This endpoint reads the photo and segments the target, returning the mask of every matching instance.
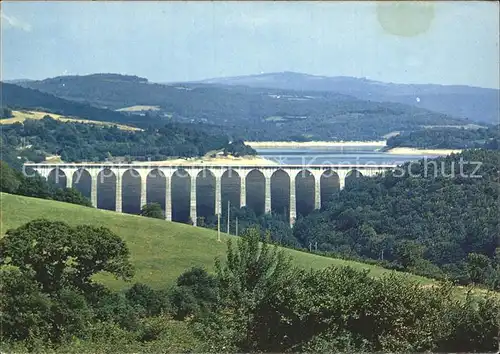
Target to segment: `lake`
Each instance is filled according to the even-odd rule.
[[[289,148],[257,148],[255,149],[261,157],[277,162],[284,165],[320,165],[343,164],[401,164],[408,161],[423,159],[425,157],[432,158],[440,155],[431,155],[423,153],[419,155],[409,154],[393,154],[379,151],[381,146],[333,146],[331,147],[311,147]]]

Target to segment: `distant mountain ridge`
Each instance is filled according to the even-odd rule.
[[[406,104],[461,118],[467,118],[479,123],[499,124],[500,96],[500,90],[460,85],[412,84],[402,84],[388,83],[360,78],[340,76],[335,77],[321,76],[292,72],[278,72],[254,75],[216,78],[198,81],[200,83],[223,85],[235,85],[303,91],[330,91],[353,96],[359,99],[381,102],[393,102]]]
[[[11,84],[17,84],[15,85],[21,84],[25,82],[35,81],[36,80],[26,79],[14,79],[12,80],[3,80],[3,82]]]

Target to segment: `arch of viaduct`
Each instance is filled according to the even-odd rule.
[[[87,179],[91,203],[95,208],[100,207],[98,200],[99,194],[105,179],[109,179],[114,186],[114,210],[122,213],[122,198],[127,192],[128,187],[122,181],[132,178],[139,192],[138,208],[153,201],[161,202],[167,220],[172,220],[172,208],[174,203],[173,192],[181,186],[179,181],[184,180],[189,200],[184,202],[189,208],[189,216],[195,226],[197,221],[197,192],[201,183],[211,179],[213,186],[213,214],[220,214],[222,210],[222,200],[225,191],[231,184],[237,192],[232,205],[251,206],[246,202],[260,193],[252,186],[258,184],[262,185],[263,212],[269,212],[274,208],[274,193],[283,197],[291,225],[295,221],[297,214],[297,206],[301,198],[310,200],[310,209],[319,209],[332,193],[332,191],[343,189],[347,180],[352,177],[363,176],[371,176],[394,169],[397,165],[296,165],[242,166],[200,165],[170,166],[159,166],[139,164],[84,164],[80,163],[66,164],[45,164],[25,164],[26,167],[31,167],[43,177],[50,179],[63,187],[80,189],[81,180]],[[148,185],[162,185],[162,195],[149,193]],[[308,185],[309,195],[304,194],[304,185]]]

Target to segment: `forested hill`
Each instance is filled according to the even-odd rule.
[[[402,84],[388,83],[352,77],[332,77],[311,75],[293,72],[279,72],[256,75],[212,79],[201,82],[224,85],[243,85],[251,87],[260,87],[291,90],[324,91],[336,92],[353,96],[365,100],[383,101],[401,103],[423,108],[457,117],[468,118],[474,122],[492,124],[498,123],[498,113],[500,109],[500,91],[496,89],[454,85],[410,84]]]
[[[333,92],[301,91],[240,87],[200,84],[178,84],[166,85],[150,83],[144,78],[111,74],[95,74],[86,76],[66,76],[37,81],[24,82],[24,86],[46,92],[65,99],[89,103],[96,106],[112,109],[121,109],[133,106],[145,106],[154,107],[154,111],[148,113],[150,118],[169,119],[184,122],[213,124],[224,127],[224,131],[234,137],[252,140],[364,140],[379,139],[388,132],[417,129],[425,125],[461,125],[467,122],[446,115],[402,104],[383,102],[372,102]]]
[[[326,209],[298,219],[293,230],[295,237],[305,246],[317,243],[318,249],[340,255],[383,261],[387,264],[405,269],[409,271],[436,277],[447,277],[464,283],[473,282],[486,284],[496,289],[500,287],[499,209],[500,185],[500,152],[492,150],[468,150],[463,153],[428,161],[424,160],[406,164],[402,170],[397,170],[387,175],[374,178],[361,178],[349,185],[335,197]],[[461,175],[460,160],[464,162]]]
[[[400,147],[426,148],[462,149],[475,148],[500,149],[500,125],[487,128],[474,129],[444,128],[423,129],[415,131],[402,133],[387,140],[387,145],[389,148]]]
[[[48,93],[41,92],[35,89],[26,88],[16,85],[3,82],[0,82],[1,90],[1,106],[13,109],[37,109],[67,116],[73,116],[85,119],[99,121],[105,121],[126,124],[144,125],[144,120],[139,116],[129,116],[121,113],[95,107],[83,101],[82,103],[67,100],[60,98]]]
[[[121,130],[114,126],[101,126],[81,123],[63,122],[46,117],[40,120],[25,120],[23,124],[2,125],[0,151],[2,155],[2,159],[18,169],[24,160],[41,162],[49,155],[59,155],[63,161],[70,162],[91,161],[95,162],[116,159],[141,161],[166,159],[170,157],[185,157],[202,156],[210,151],[225,149],[230,153],[241,152],[249,153],[248,147],[242,144],[236,147],[229,145],[227,136],[222,134],[208,134],[194,126],[177,123],[166,123],[163,127],[147,129],[143,131],[131,131]]]

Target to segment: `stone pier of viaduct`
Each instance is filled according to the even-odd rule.
[[[229,200],[233,206],[247,206],[261,212],[285,212],[292,225],[297,216],[297,209],[302,208],[298,213],[305,214],[321,207],[337,191],[344,188],[351,178],[362,176],[372,176],[395,168],[395,165],[278,165],[250,166],[195,165],[173,166],[160,166],[140,164],[81,163],[49,164],[26,164],[44,177],[62,187],[75,188],[91,199],[93,207],[114,210],[118,212],[138,212],[143,205],[153,202],[158,202],[165,213],[165,220],[186,221],[173,216],[173,210],[183,207],[195,226],[202,206],[212,215],[220,214],[223,206]],[[131,210],[122,210],[125,205]],[[174,198],[176,191],[180,196]]]

